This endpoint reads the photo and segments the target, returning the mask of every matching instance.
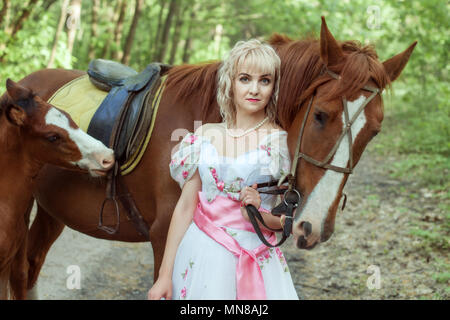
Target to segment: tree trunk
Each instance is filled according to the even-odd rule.
[[[9,35],[8,39],[5,44],[1,44],[1,49],[8,47],[9,45],[12,41],[17,33],[18,32],[23,28],[24,23],[30,16],[38,0],[31,0],[29,4],[23,9],[17,20],[12,23],[11,24],[11,33],[9,27],[4,29],[9,33]],[[6,52],[4,52],[0,57],[0,63],[4,63],[5,61],[6,56]],[[6,5],[6,2],[4,2],[4,5],[8,8]],[[7,8],[6,10],[8,12]]]
[[[80,20],[81,8],[81,4],[82,0],[72,0],[71,7],[70,5],[69,12],[69,17],[67,21],[68,33],[68,49],[70,56],[72,53],[74,44],[77,30],[79,26]]]
[[[166,52],[167,48],[170,29],[171,23],[174,15],[175,17],[179,8],[179,4],[177,0],[171,0],[168,13],[165,21],[164,28],[162,34],[161,41],[161,45],[160,49],[156,58],[156,61],[163,62]]]
[[[23,27],[24,22],[28,19],[38,0],[31,0],[29,4],[23,9],[21,14],[18,19],[14,22],[12,31],[10,37],[13,38],[19,30],[20,31]]]
[[[115,3],[116,4],[114,8],[108,8],[106,12],[107,12],[107,16],[105,19],[108,21],[117,21],[119,15],[120,5],[120,1]],[[105,44],[100,55],[101,59],[106,59],[110,58],[109,52],[110,50],[112,40],[111,36],[108,36]],[[108,35],[110,35],[114,33],[114,23],[108,23],[107,31],[106,31]],[[105,2],[102,2],[102,7],[105,6]],[[106,2],[106,6],[108,6],[110,2]]]
[[[49,10],[49,8],[58,0],[45,0],[43,4],[43,10],[45,11]]]
[[[95,49],[96,49],[95,43],[98,35],[97,27],[98,21],[98,15],[100,4],[100,0],[93,0],[92,7],[92,15],[91,28],[91,32],[88,55],[89,59],[94,59],[96,55]]]
[[[10,4],[9,0],[3,0],[2,3],[3,3],[2,8],[0,12],[0,28],[4,22],[5,24],[5,30],[7,27],[7,15],[9,10]]]
[[[180,38],[181,28],[183,24],[184,20],[183,18],[185,13],[184,10],[186,8],[186,4],[182,4],[182,0],[180,0],[180,10],[178,10],[176,18],[175,27],[172,40],[172,44],[170,53],[169,64],[172,65],[174,64],[176,54]]]
[[[123,25],[125,18],[125,14],[126,10],[127,2],[126,0],[120,0],[119,3],[120,3],[119,8],[120,6],[119,16],[114,33],[114,38],[115,48],[112,55],[112,59],[115,60],[121,60],[123,55],[123,53],[121,43],[123,29]]]
[[[144,2],[144,0],[136,0],[136,3],[135,10],[131,26],[130,27],[127,37],[126,42],[124,49],[124,54],[121,61],[124,64],[128,65],[130,60],[131,50],[133,43],[138,23]]]
[[[160,0],[160,9],[158,17],[158,23],[157,28],[154,45],[152,52],[152,60],[156,60],[157,57],[159,53],[161,46],[160,39],[161,41],[162,21],[163,13],[165,9],[167,2],[168,4],[167,0]]]
[[[190,18],[185,43],[183,51],[183,55],[182,60],[183,63],[187,63],[189,62],[192,44],[192,30],[194,25],[194,21],[196,17],[196,10],[198,9],[198,5],[197,4],[191,9]]]
[[[33,20],[35,21],[39,21],[41,18],[41,14],[42,14],[49,10],[51,6],[57,2],[57,0],[43,0],[41,5],[39,6],[38,7],[38,14],[34,14]]]
[[[69,0],[64,0],[61,7],[61,13],[60,17],[56,31],[52,46],[52,48],[48,64],[47,63],[47,68],[52,68],[53,66],[57,48],[59,38],[64,26],[64,22],[66,21],[67,11],[69,3]]]

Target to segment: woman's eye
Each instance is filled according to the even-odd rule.
[[[51,135],[46,138],[49,142],[54,142],[60,139],[60,136],[56,134],[52,135]]]
[[[266,85],[270,84],[271,83],[270,79],[266,78],[261,79],[261,82]]]
[[[249,80],[249,78],[245,76],[242,77],[238,79],[242,82],[248,82]]]

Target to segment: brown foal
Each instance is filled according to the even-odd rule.
[[[9,290],[12,298],[23,299],[26,295],[26,287],[28,272],[26,256],[27,252],[29,215],[33,202],[32,192],[34,180],[43,164],[49,163],[69,169],[74,169],[80,171],[90,171],[92,175],[97,176],[104,175],[114,163],[113,151],[80,130],[75,124],[69,115],[47,103],[29,89],[8,79],[6,84],[7,92],[0,102],[0,220],[0,298],[4,299],[8,297]]]

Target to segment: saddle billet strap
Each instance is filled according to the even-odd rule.
[[[119,189],[121,189],[121,192],[118,197],[124,207],[127,214],[128,220],[130,220],[133,224],[138,233],[145,237],[148,240],[150,240],[149,236],[149,226],[143,218],[129,190],[126,185],[123,181],[123,177],[120,175],[118,175],[117,180]]]

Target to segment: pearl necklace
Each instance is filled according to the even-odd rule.
[[[224,123],[226,132],[228,135],[234,138],[238,138],[243,136],[254,130],[255,130],[262,126],[269,118],[267,117],[265,117],[262,121],[255,126],[251,128],[248,129],[241,134],[232,134],[227,127],[226,123]]]

